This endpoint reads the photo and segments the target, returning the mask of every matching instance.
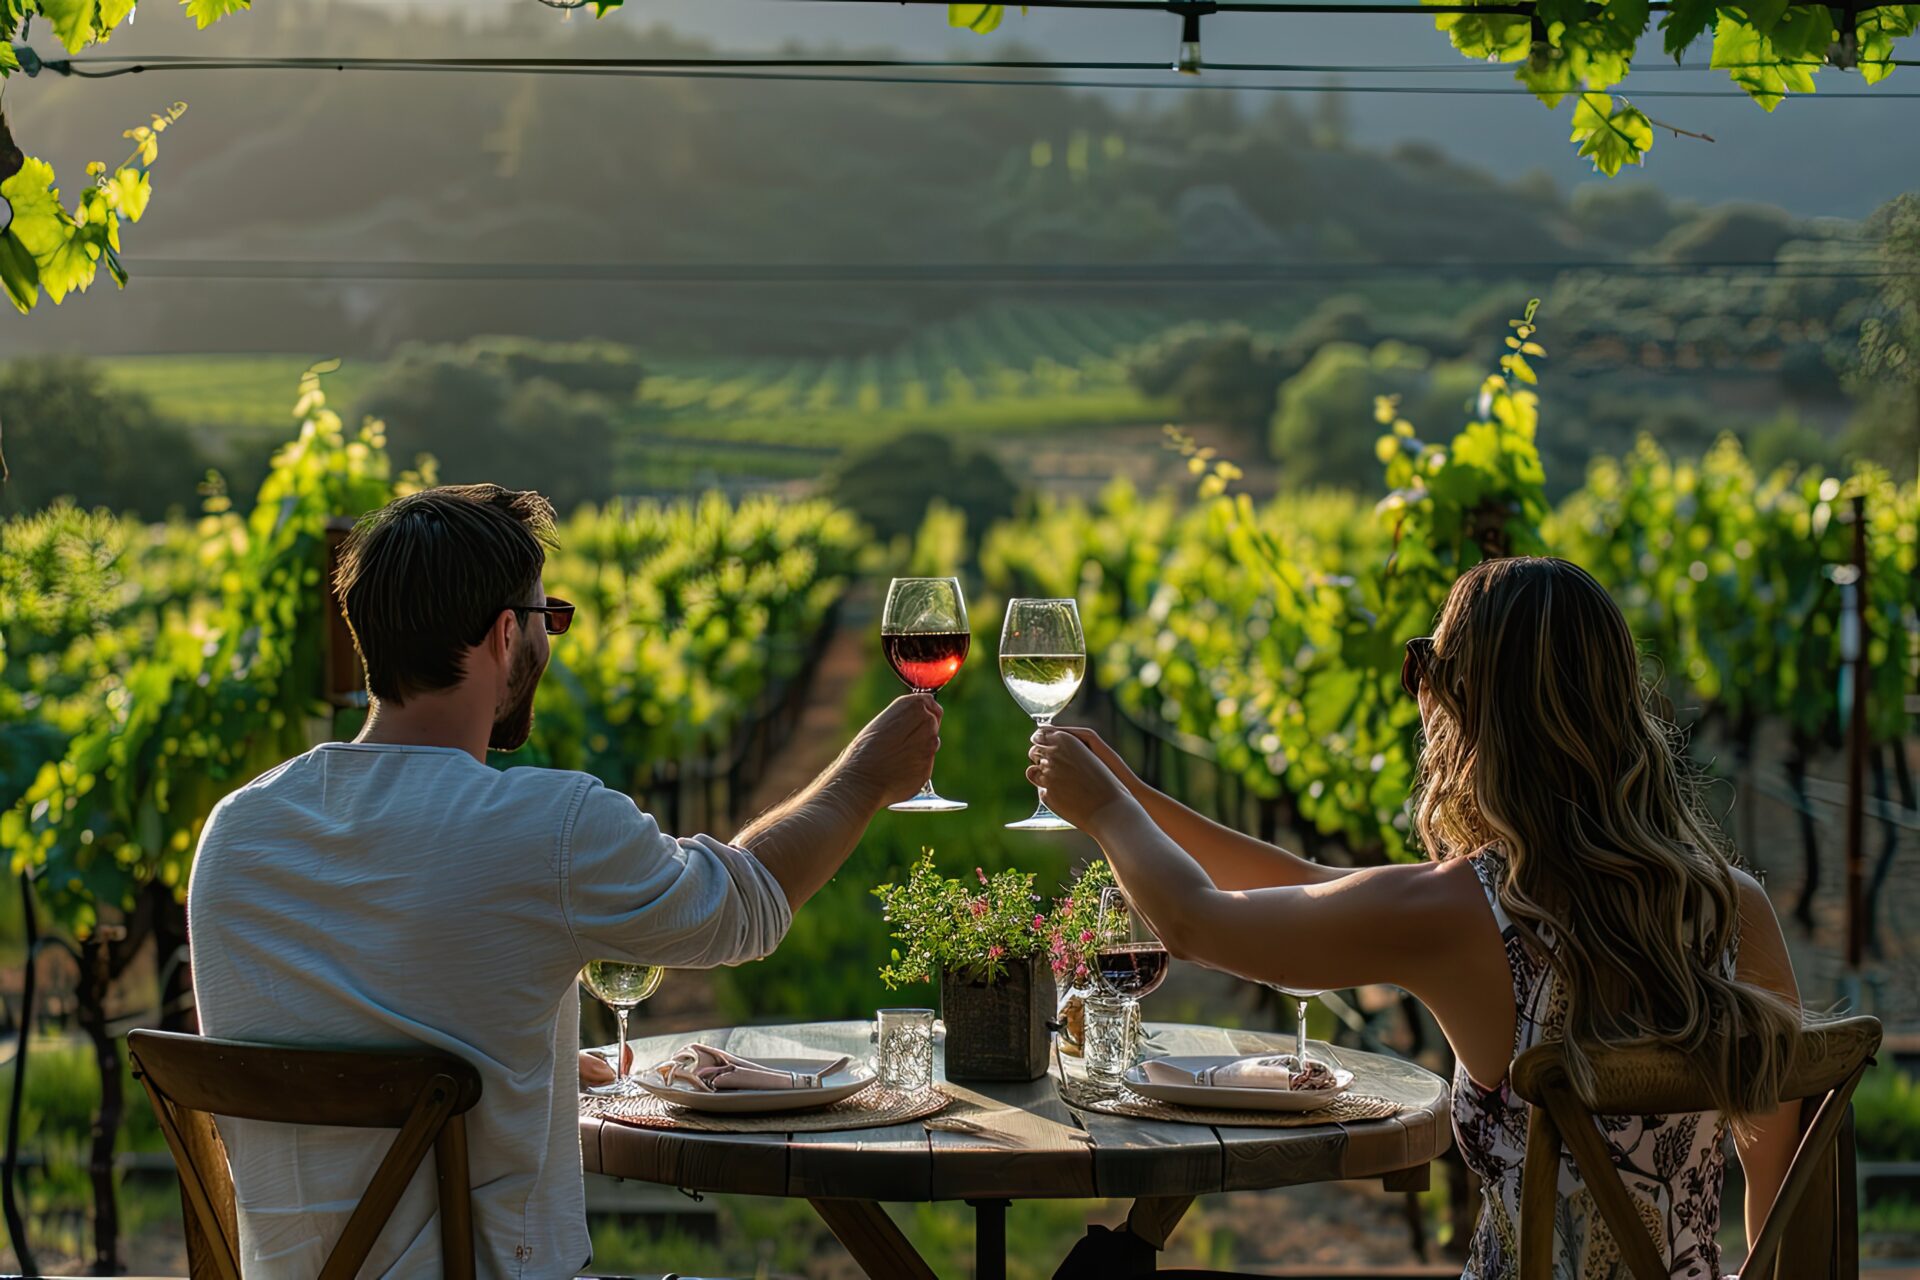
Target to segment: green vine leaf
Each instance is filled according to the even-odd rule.
[[[1001,4],[963,3],[950,3],[948,7],[948,20],[951,27],[967,29],[977,34],[987,34],[997,29],[1003,19],[1005,6]]]
[[[183,7],[199,29],[204,29],[225,16],[250,8],[250,0],[182,0]]]
[[[1884,80],[1894,69],[1892,61],[1895,55],[1893,40],[1913,35],[1920,26],[1920,5],[1888,5],[1860,12],[1857,16],[1856,27],[1858,65],[1864,82],[1870,85]]]
[[[1798,7],[1765,28],[1741,20],[1731,11],[1723,11],[1717,25],[1710,66],[1728,70],[1732,79],[1769,113],[1791,92],[1814,93],[1813,71],[1823,60],[1835,34],[1831,17],[1825,8]]]
[[[151,183],[144,166],[157,156],[157,137],[187,109],[178,102],[165,113],[154,116],[150,125],[128,130],[125,136],[135,141],[135,151],[112,172],[98,162],[88,166],[88,182],[71,211],[61,205],[53,167],[39,158],[26,156],[20,171],[0,184],[0,192],[14,208],[13,222],[0,237],[0,282],[16,309],[27,314],[37,303],[42,290],[58,305],[71,293],[87,291],[103,263],[117,285],[125,286],[126,273],[119,259],[121,221],[139,222],[151,198]]]
[[[1664,36],[1664,50],[1678,61],[1685,51],[1711,27],[1717,18],[1718,7],[1714,0],[1672,0],[1671,6],[1658,25]]]
[[[1597,170],[1609,176],[1615,175],[1627,164],[1641,164],[1654,139],[1652,123],[1642,111],[1623,101],[1615,110],[1612,97],[1603,93],[1586,93],[1581,95],[1574,109],[1571,141],[1579,144],[1579,155],[1592,159]]]

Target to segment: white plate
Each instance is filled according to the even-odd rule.
[[[1350,1071],[1336,1070],[1334,1088],[1309,1090],[1188,1084],[1157,1084],[1147,1078],[1143,1066],[1135,1065],[1124,1076],[1127,1087],[1142,1096],[1173,1104],[1204,1109],[1285,1112],[1308,1112],[1328,1106],[1352,1084],[1354,1077]],[[1243,1055],[1166,1056],[1157,1060],[1183,1070],[1196,1071],[1240,1060]]]
[[[635,1074],[634,1080],[657,1098],[695,1111],[724,1114],[774,1113],[817,1109],[853,1096],[874,1084],[876,1079],[863,1064],[849,1063],[823,1079],[821,1087],[765,1090],[726,1090],[707,1092],[684,1084],[664,1085],[647,1078],[644,1067]],[[810,1073],[820,1072],[835,1064],[833,1059],[755,1058],[757,1063],[779,1070]]]

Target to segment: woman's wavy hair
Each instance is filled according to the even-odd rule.
[[[1623,615],[1601,584],[1573,563],[1539,556],[1486,560],[1459,577],[1441,611],[1424,683],[1436,707],[1427,717],[1416,812],[1417,831],[1430,855],[1441,860],[1497,847],[1507,860],[1499,901],[1534,950],[1551,964],[1566,1001],[1562,1034],[1572,1085],[1592,1101],[1592,1050],[1658,1045],[1680,1050],[1700,1065],[1719,1110],[1735,1122],[1772,1109],[1793,1060],[1801,1014],[1788,1000],[1732,978],[1727,958],[1737,942],[1740,915],[1731,847],[1705,808],[1676,727],[1661,713],[1665,700],[1642,679],[1639,652]]]

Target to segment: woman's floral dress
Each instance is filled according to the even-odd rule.
[[[1599,1118],[1617,1168],[1674,1280],[1721,1280],[1720,1253],[1716,1242],[1726,1161],[1726,1124],[1716,1111],[1662,1116],[1607,1116]],[[1495,1089],[1481,1089],[1461,1066],[1456,1069],[1452,1101],[1454,1130],[1464,1161],[1483,1185],[1483,1205],[1462,1280],[1517,1280],[1521,1170],[1528,1139],[1529,1111],[1504,1078]],[[1505,875],[1504,858],[1490,849],[1471,859],[1502,932],[1516,1003],[1514,1055],[1556,1034],[1564,1015],[1564,1000],[1545,960],[1534,953],[1499,903],[1498,887]],[[1569,1156],[1562,1154],[1556,1215],[1553,1280],[1632,1280],[1620,1251]],[[1551,933],[1543,933],[1542,941],[1551,947]]]

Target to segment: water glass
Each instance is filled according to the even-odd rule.
[[[934,1010],[921,1008],[890,1008],[879,1010],[876,1017],[877,1072],[880,1085],[885,1088],[908,1092],[923,1090],[931,1086],[933,1065]]]
[[[1088,1078],[1094,1082],[1107,1085],[1118,1084],[1134,1063],[1139,1035],[1139,1003],[1134,999],[1095,993],[1085,1000],[1083,1056]]]

